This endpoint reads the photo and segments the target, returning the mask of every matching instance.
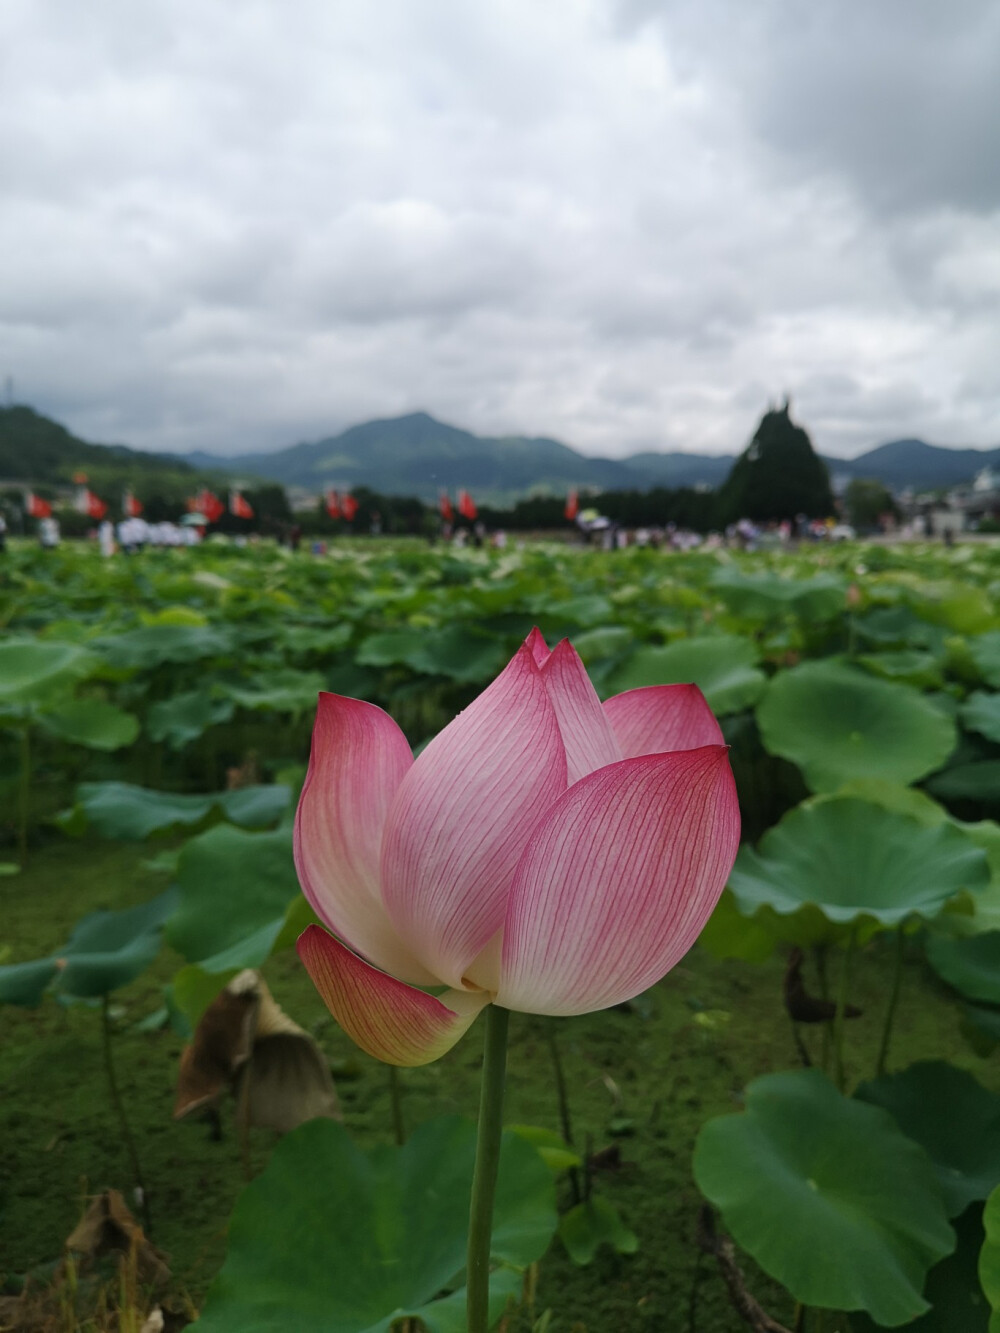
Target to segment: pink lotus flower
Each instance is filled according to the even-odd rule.
[[[496,680],[414,759],[397,723],[375,705],[330,694],[320,695],[309,769],[296,816],[295,863],[306,898],[337,938],[314,924],[299,937],[298,952],[333,1016],[361,1048],[389,1064],[418,1065],[436,1059],[455,1044],[484,1006],[493,1001],[511,1010],[569,1016],[606,1008],[637,995],[664,975],[691,947],[719,898],[736,854],[741,826],[735,786],[719,727],[696,685],[668,685],[632,690],[601,703],[574,648],[565,640],[550,652],[536,629]],[[448,987],[440,996],[419,988]]]

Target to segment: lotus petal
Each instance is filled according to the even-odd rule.
[[[461,987],[466,969],[502,925],[513,871],[539,817],[566,788],[566,757],[554,708],[530,649],[524,645],[497,679],[426,747],[400,786],[389,813],[383,844],[381,870],[383,901],[399,935],[407,941],[426,968],[447,985]]]
[[[531,653],[536,665],[542,667],[548,659],[551,653],[540,630],[535,626],[525,640],[525,645]]]
[[[407,1068],[430,1063],[446,1053],[462,1036],[491,997],[484,991],[447,991],[440,999],[399,981],[369,965],[317,925],[308,927],[297,941],[297,951],[312,980],[335,1019],[356,1044],[379,1061]]]
[[[740,825],[737,795],[725,747],[713,747],[627,759],[594,772],[570,788],[536,828],[515,873],[504,930],[502,973],[497,1003],[517,1011],[570,1016],[608,1007],[638,994],[664,975],[689,950],[720,896],[737,851]]]
[[[701,690],[695,684],[671,684],[636,688],[614,696],[604,702],[603,708],[625,758],[724,744],[722,731]]]
[[[573,784],[588,773],[622,758],[623,753],[581,659],[568,640],[562,640],[540,667],[541,673],[553,705],[566,751],[568,783]]]
[[[379,883],[379,854],[387,813],[398,787],[414,761],[403,732],[385,712],[369,703],[323,692],[319,700],[308,770],[296,817],[294,847],[295,864],[304,894],[316,912],[350,947],[377,965],[415,984],[433,984],[436,978],[422,966],[398,936],[382,904]]]

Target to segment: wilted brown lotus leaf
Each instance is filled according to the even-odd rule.
[[[182,1052],[173,1118],[180,1118],[192,1112],[218,1103],[229,1088],[239,1068],[250,1056],[259,997],[257,987],[258,973],[246,969],[236,976],[208,1007],[199,1022],[192,1041]]]
[[[259,972],[248,969],[235,976],[205,1012],[181,1058],[174,1118],[180,1118],[195,1110],[217,1104],[227,1089],[239,1090],[241,1118],[246,1124],[272,1128],[283,1134],[314,1117],[340,1118],[339,1104],[326,1060],[313,1038],[279,1008]]]
[[[46,1282],[30,1274],[19,1296],[0,1296],[0,1330],[11,1333],[61,1333],[68,1328],[140,1329],[140,1333],[174,1333],[190,1324],[193,1310],[172,1311],[167,1304],[150,1307],[153,1291],[162,1302],[162,1293],[172,1278],[164,1256],[148,1239],[118,1190],[109,1189],[91,1198],[84,1215],[65,1242],[66,1254]],[[117,1271],[112,1277],[100,1260],[115,1256]]]
[[[136,1275],[141,1284],[157,1286],[166,1284],[171,1279],[165,1256],[149,1241],[118,1190],[108,1189],[92,1199],[83,1217],[66,1240],[66,1249],[73,1253],[81,1267],[112,1252],[135,1257]]]

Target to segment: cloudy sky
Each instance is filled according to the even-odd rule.
[[[14,397],[58,418],[86,438],[166,450],[275,448],[418,407],[482,433],[551,434],[587,452],[620,455],[648,448],[728,452],[743,447],[763,409],[786,392],[819,447],[844,456],[909,433],[942,444],[1000,445],[1000,3],[988,0],[488,0],[142,0],[0,0],[0,376],[12,376]]]

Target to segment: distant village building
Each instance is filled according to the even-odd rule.
[[[1000,520],[1000,469],[988,466],[979,471],[973,481],[971,491],[963,498],[963,508],[973,526],[985,519]]]
[[[931,531],[930,535],[942,539],[948,534],[955,537],[966,530],[966,512],[958,506],[952,507],[947,500],[936,502],[929,512]]]

